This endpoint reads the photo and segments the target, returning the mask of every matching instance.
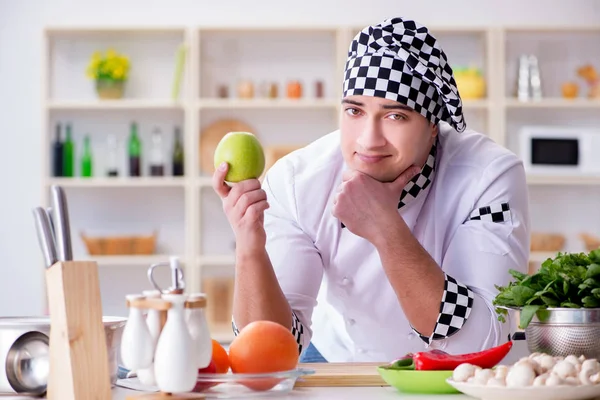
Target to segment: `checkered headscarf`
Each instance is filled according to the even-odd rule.
[[[452,125],[458,132],[463,132],[466,126],[462,110],[462,102],[447,58],[437,41],[429,32],[427,28],[413,21],[396,17],[365,28],[355,36],[350,46],[346,63],[343,90],[344,97],[354,95],[363,95],[380,97],[396,101],[409,106],[433,123],[445,121]]]

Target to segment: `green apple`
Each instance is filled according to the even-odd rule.
[[[227,162],[230,166],[225,178],[225,181],[234,183],[249,179],[259,178],[262,174],[265,167],[265,157],[263,148],[260,142],[252,133],[246,132],[228,132],[220,141],[215,149],[214,158],[214,166],[216,170],[222,162]]]

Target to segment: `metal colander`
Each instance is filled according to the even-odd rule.
[[[525,330],[525,335],[528,348],[530,352],[541,352],[556,356],[582,355],[588,358],[600,359],[600,308],[586,309],[550,308],[545,310],[539,310]]]

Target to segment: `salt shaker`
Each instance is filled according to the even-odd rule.
[[[163,294],[162,299],[171,303],[167,316],[167,321],[161,333],[156,349],[154,361],[154,370],[157,386],[162,392],[171,393],[178,393],[189,392],[195,387],[198,370],[196,366],[197,357],[189,357],[189,352],[193,347],[193,342],[185,318],[184,307],[187,296],[183,294]]]
[[[205,316],[204,309],[206,305],[206,295],[202,293],[189,294],[189,301],[203,300],[204,302],[201,307],[186,309],[187,313],[186,318],[191,337],[194,343],[194,354],[196,358],[197,368],[201,369],[206,367],[210,364],[212,357],[212,341],[208,324]]]
[[[130,304],[129,309],[129,316],[122,334],[121,345],[121,356],[124,366],[132,371],[136,371],[150,366],[152,362],[153,352],[154,347],[152,338],[141,309]],[[144,299],[144,295],[133,294],[125,297],[130,303],[136,300]]]

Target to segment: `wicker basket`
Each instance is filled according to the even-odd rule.
[[[154,254],[155,250],[157,233],[155,231],[152,235],[142,236],[118,236],[96,237],[91,237],[87,236],[81,232],[81,237],[85,244],[90,255],[147,255]]]
[[[532,233],[530,247],[531,251],[548,252],[557,252],[562,250],[565,244],[566,239],[564,235],[559,234],[537,233]]]
[[[584,242],[586,250],[589,252],[597,249],[600,248],[600,238],[597,237],[586,233],[581,233],[579,236],[582,241]]]

